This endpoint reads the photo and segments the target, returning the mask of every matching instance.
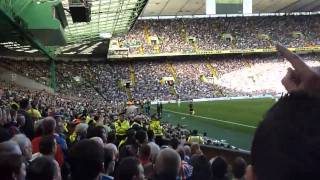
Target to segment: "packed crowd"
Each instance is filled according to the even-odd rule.
[[[83,99],[73,99],[63,98],[58,94],[53,95],[43,91],[31,91],[15,85],[1,82],[0,95],[0,172],[1,179],[10,180],[17,176],[17,180],[38,180],[82,179],[86,180],[93,179],[117,179],[121,180],[138,179],[170,179],[174,177],[178,179],[192,179],[211,178],[212,172],[217,176],[233,177],[232,173],[223,157],[217,157],[210,162],[202,152],[199,145],[208,140],[201,138],[197,143],[189,144],[194,141],[189,139],[193,135],[197,138],[197,132],[192,132],[178,125],[176,127],[164,122],[160,124],[156,116],[148,116],[138,110],[131,112],[130,107],[119,110],[115,107],[110,108],[111,104],[103,106],[97,103],[87,102]],[[242,170],[239,176],[243,176],[246,163],[240,156],[235,162],[242,162],[232,169]],[[224,162],[222,171],[214,164]],[[204,166],[206,171],[205,176],[201,174]],[[124,126],[128,126],[125,132],[123,132]],[[214,172],[215,167],[219,172]]]
[[[284,75],[286,68],[291,66],[287,63],[284,63],[283,59],[273,56],[250,55],[248,56],[227,56],[191,58],[186,58],[182,61],[178,58],[166,62],[162,61],[139,61],[132,63],[125,62],[117,63],[118,62],[110,63],[97,62],[93,63],[85,62],[70,63],[62,62],[57,64],[57,91],[62,95],[68,97],[84,99],[88,102],[94,100],[105,101],[109,103],[119,103],[124,102],[131,98],[136,99],[153,101],[158,99],[163,100],[173,100],[177,99],[186,100],[201,98],[226,97],[264,95],[268,94],[275,95],[285,92],[280,82],[275,81]],[[50,81],[49,70],[49,65],[44,62],[32,62],[8,60],[0,60],[0,65],[7,69],[35,80],[48,86]],[[310,65],[317,65],[319,54],[313,54],[311,55],[304,55]],[[161,84],[161,79],[165,77],[172,77],[176,79],[171,86],[166,83]],[[269,76],[270,71],[274,71],[272,77]],[[133,74],[135,80],[132,80],[131,73]],[[211,80],[210,82],[206,81],[203,78]],[[128,81],[130,86],[125,86]]]
[[[141,53],[141,47],[145,54],[187,52],[194,52],[197,50],[214,50],[237,49],[260,48],[270,48],[273,41],[280,42],[290,47],[303,47],[319,45],[320,41],[319,36],[319,14],[312,16],[276,16],[254,17],[228,17],[196,19],[146,20],[137,21],[134,27],[126,37],[116,38],[120,43],[120,47],[126,47],[130,49],[130,53],[135,54]],[[155,42],[159,47],[160,51],[155,50]],[[151,42],[150,37],[157,39]]]
[[[231,164],[227,163],[224,157],[217,156],[209,160],[207,156],[203,153],[199,144],[201,138],[197,136],[196,132],[188,138],[188,143],[184,143],[173,137],[166,142],[159,133],[163,132],[158,118],[154,117],[150,119],[137,111],[133,111],[129,106],[120,113],[105,112],[106,105],[97,109],[94,104],[80,102],[61,98],[58,94],[52,95],[43,91],[35,92],[1,82],[0,96],[0,177],[4,180],[58,180],[62,179],[71,180],[114,180],[175,180],[179,179],[188,180],[227,180],[231,179],[262,180],[271,180],[314,179],[319,177],[319,129],[320,125],[319,118],[320,100],[319,96],[320,82],[320,74],[318,69],[312,69],[301,61],[299,57],[279,45],[278,49],[291,63],[294,69],[290,69],[281,82],[290,94],[283,96],[266,114],[256,130],[252,144],[251,155],[251,165],[247,166],[246,161],[240,157],[235,158]]]

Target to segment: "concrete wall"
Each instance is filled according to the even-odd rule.
[[[39,83],[33,80],[20,75],[8,70],[1,67],[0,68],[0,80],[3,80],[7,82],[16,84],[23,87],[34,90],[45,90],[48,92],[53,93],[53,89],[49,87]]]

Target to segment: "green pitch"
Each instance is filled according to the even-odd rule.
[[[252,142],[253,135],[257,126],[265,113],[274,103],[274,99],[249,99],[245,100],[233,100],[225,101],[203,102],[194,103],[195,115],[189,115],[189,103],[181,103],[179,107],[178,104],[163,104],[163,120],[167,121],[171,123],[185,125],[189,129],[197,129],[200,133],[207,132],[208,136],[214,138],[221,140],[225,140],[232,145],[244,149],[249,150]]]

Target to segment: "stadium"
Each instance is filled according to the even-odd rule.
[[[320,109],[320,1],[316,0],[90,0],[0,0],[0,180],[76,180],[145,180],[215,180],[314,179],[318,177],[320,124],[318,120]]]

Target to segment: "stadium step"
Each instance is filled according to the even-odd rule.
[[[207,63],[207,65],[206,65],[208,69],[209,69],[212,76],[218,78],[219,78],[217,71],[215,67],[213,67],[211,63]]]
[[[155,44],[153,47],[155,53],[159,54],[160,52],[160,48],[158,44]]]
[[[175,80],[177,80],[176,70],[175,69],[172,64],[173,63],[167,63],[168,70],[169,70],[171,75],[172,75]]]
[[[151,37],[149,31],[149,27],[146,25],[144,25],[144,33],[145,39],[148,45],[149,44],[150,46],[151,42]]]
[[[129,66],[130,76],[130,81],[131,79],[132,86],[135,86],[136,83],[135,72],[133,67],[131,63]]]

